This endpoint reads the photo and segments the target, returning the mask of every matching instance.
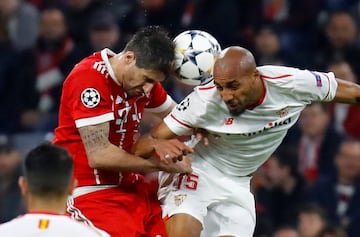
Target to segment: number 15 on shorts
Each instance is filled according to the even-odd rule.
[[[193,174],[186,175],[182,175],[178,176],[177,189],[181,189],[182,186],[187,189],[192,190],[196,190],[198,185],[199,176],[195,174],[191,173]]]

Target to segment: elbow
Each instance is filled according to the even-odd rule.
[[[99,159],[97,158],[100,157],[95,154],[89,154],[87,155],[88,161],[88,163],[89,167],[94,169],[101,168],[101,163]]]

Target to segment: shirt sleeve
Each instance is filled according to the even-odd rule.
[[[196,127],[200,127],[199,125],[201,122],[206,109],[205,102],[204,104],[198,94],[198,91],[194,90],[193,92],[186,97],[173,109],[171,113],[164,118],[164,121],[171,131],[178,135],[182,135],[187,134],[191,130]]]
[[[155,113],[159,113],[164,111],[168,109],[171,105],[173,101],[173,100],[167,93],[161,84],[162,83],[157,82],[154,86],[151,92],[150,96],[150,100],[145,109],[149,112]]]
[[[314,71],[306,70],[299,70],[294,79],[293,83],[293,87],[291,93],[300,100],[307,102],[305,103],[310,103],[314,101],[330,101],[334,99],[336,93],[337,87],[337,83],[334,75],[332,72],[326,73]]]
[[[108,79],[100,74],[83,71],[79,71],[78,73],[73,74],[71,79],[63,86],[66,88],[70,98],[68,102],[70,107],[71,105],[72,117],[75,121],[76,127],[80,127],[97,124],[112,120],[114,119],[112,108],[112,101],[110,89],[108,85],[106,84]]]

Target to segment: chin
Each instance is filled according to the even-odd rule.
[[[238,109],[236,110],[229,110],[230,114],[233,116],[239,116],[245,112],[245,109]]]

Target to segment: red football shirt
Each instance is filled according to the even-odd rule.
[[[121,173],[112,171],[95,169],[89,167],[84,147],[82,143],[78,128],[86,126],[98,124],[106,122],[110,122],[110,130],[109,139],[111,143],[129,152],[138,132],[138,127],[145,108],[149,109],[155,112],[161,112],[167,109],[171,104],[172,99],[167,94],[160,83],[156,83],[150,94],[136,97],[127,98],[126,93],[115,79],[114,73],[109,62],[109,57],[116,55],[107,48],[86,58],[76,65],[65,81],[63,87],[59,115],[59,124],[55,131],[55,137],[53,143],[65,147],[72,154],[75,164],[74,176],[79,180],[79,186],[102,184],[118,184],[121,180]]]

